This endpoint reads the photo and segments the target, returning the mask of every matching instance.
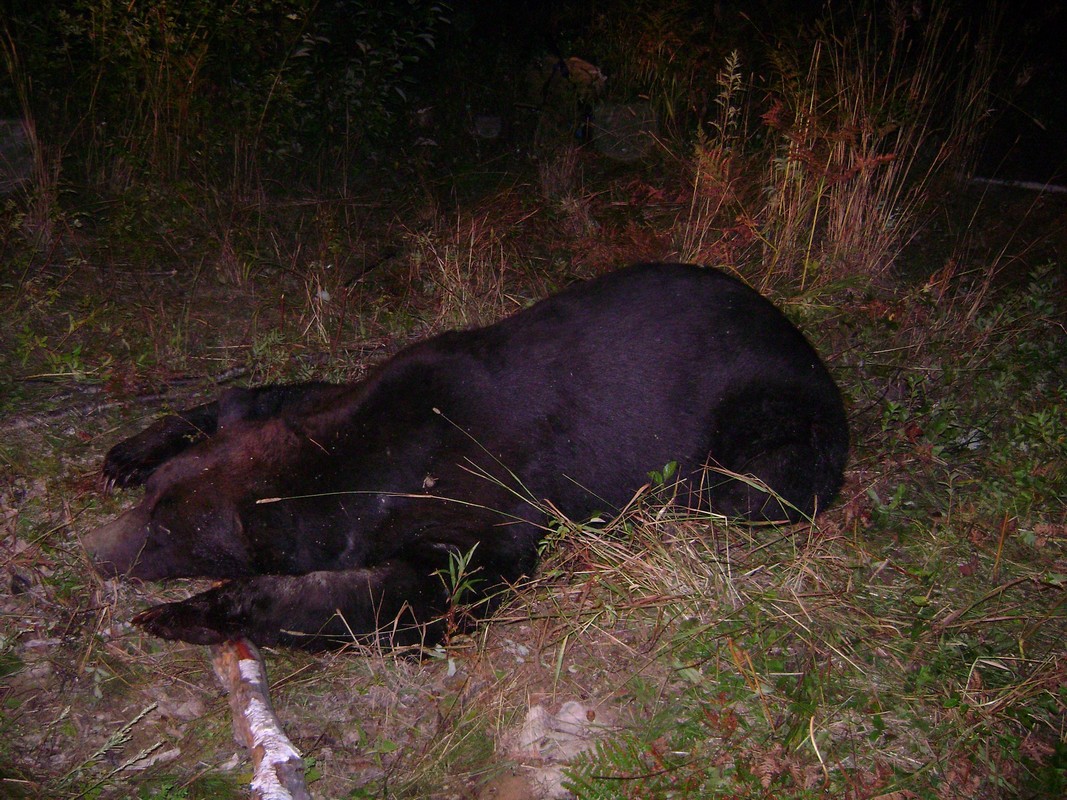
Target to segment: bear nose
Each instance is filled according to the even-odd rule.
[[[147,542],[149,517],[141,507],[135,507],[112,522],[82,536],[82,543],[92,560],[97,571],[107,577],[128,574],[138,577],[149,577],[138,574],[136,566],[139,557]]]

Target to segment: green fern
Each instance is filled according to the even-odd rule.
[[[564,786],[577,797],[587,800],[607,800],[635,796],[635,791],[644,797],[650,773],[655,769],[650,759],[648,745],[631,734],[627,734],[619,738],[597,742],[594,750],[581,755],[566,767]]]

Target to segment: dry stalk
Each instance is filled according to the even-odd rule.
[[[419,235],[413,261],[412,278],[432,292],[438,305],[436,313],[436,326],[444,328],[486,324],[500,318],[508,308],[504,291],[505,277],[510,259],[510,252],[489,215],[477,215],[462,219],[442,237],[435,233]]]

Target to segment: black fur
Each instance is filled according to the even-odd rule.
[[[159,636],[209,644],[241,633],[260,643],[313,647],[374,636],[394,644],[440,639],[453,598],[443,574],[464,557],[473,589],[463,600],[478,603],[535,569],[545,500],[575,520],[623,506],[655,470],[674,460],[683,479],[679,501],[747,519],[797,519],[825,508],[840,487],[848,446],[846,418],[837,387],[807,341],[771,304],[738,280],[712,269],[647,263],[584,283],[487,328],[445,334],[409,347],[354,385],[307,384],[230,390],[215,402],[163,420],[111,449],[104,464],[105,480],[120,487],[146,483],[144,499],[119,519],[91,534],[85,542],[102,572],[148,579],[195,576],[230,579],[219,588],[144,612],[135,620]],[[707,466],[758,476],[786,502],[718,473]]]

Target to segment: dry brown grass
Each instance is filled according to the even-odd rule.
[[[438,219],[432,227],[417,232],[409,231],[408,268],[406,279],[407,296],[430,324],[430,330],[471,327],[490,323],[520,308],[523,300],[510,295],[512,287],[527,293],[530,289],[527,278],[532,277],[522,267],[522,258],[518,255],[515,242],[529,219],[539,213],[524,208],[515,196],[505,192],[496,198],[498,202],[495,208],[480,208],[468,213],[460,212],[455,220]]]
[[[805,288],[845,280],[882,281],[918,228],[932,177],[946,171],[964,169],[974,146],[993,68],[987,39],[970,39],[955,28],[944,5],[938,5],[928,17],[899,16],[888,32],[877,31],[873,22],[855,21],[816,39],[805,64],[794,49],[777,52],[769,104],[761,114],[758,131],[767,141],[761,150],[745,152],[741,146],[750,131],[742,128],[746,87],[737,53],[731,54],[718,76],[717,112],[707,136],[700,138],[693,160],[693,198],[680,229],[679,250],[687,260],[739,266],[750,260],[763,264],[762,286],[785,279]],[[975,65],[960,84],[948,64],[960,60]]]

